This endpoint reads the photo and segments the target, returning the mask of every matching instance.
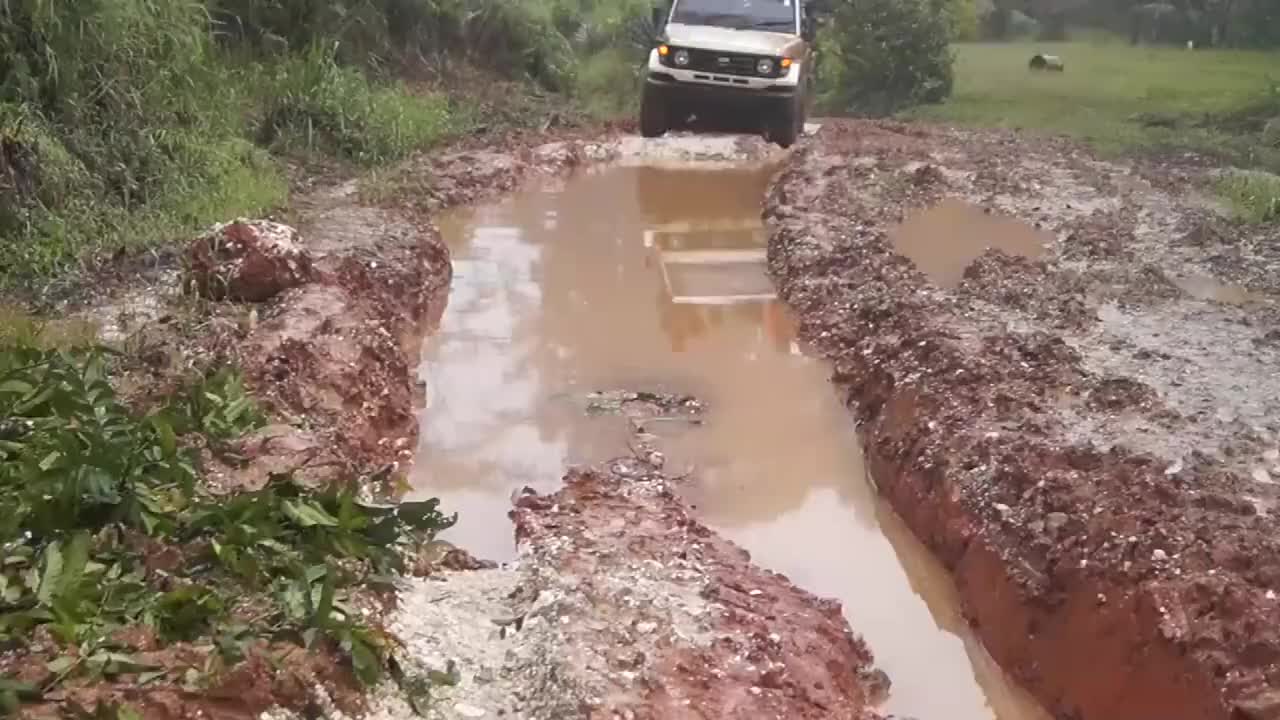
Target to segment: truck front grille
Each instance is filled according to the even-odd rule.
[[[761,58],[757,56],[731,53],[724,53],[695,49],[689,49],[690,61],[688,69],[706,72],[745,76],[756,76],[756,63]]]

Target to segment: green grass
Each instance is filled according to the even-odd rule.
[[[1247,222],[1258,223],[1280,221],[1280,176],[1260,171],[1231,171],[1226,173],[1217,181],[1216,190],[1234,209],[1238,216]]]
[[[1073,42],[1063,43],[957,44],[956,84],[953,95],[945,104],[914,109],[909,116],[964,125],[1021,129],[1067,135],[1087,141],[1104,153],[1120,154],[1147,151],[1195,151],[1213,154],[1236,164],[1280,169],[1280,149],[1261,143],[1258,125],[1271,115],[1280,115],[1280,52],[1209,51],[1129,46],[1112,42]],[[1038,52],[1061,56],[1067,69],[1062,73],[1029,72],[1028,60]],[[1152,126],[1138,120],[1139,114],[1174,127]]]

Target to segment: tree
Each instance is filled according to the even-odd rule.
[[[953,56],[950,49],[952,26],[946,0],[839,0],[821,38],[823,57],[823,102],[836,111],[873,115],[889,114],[913,105],[940,102],[950,94],[953,84]]]

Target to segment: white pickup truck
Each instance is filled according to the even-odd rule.
[[[769,140],[785,148],[791,146],[801,134],[813,95],[814,19],[806,15],[803,0],[675,0],[670,8],[655,8],[654,21],[658,31],[657,41],[649,56],[640,117],[641,134],[652,138],[682,126],[690,116],[703,111],[736,111],[745,114]]]

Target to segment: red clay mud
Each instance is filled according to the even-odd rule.
[[[955,575],[967,613],[994,657],[1059,717],[1083,720],[1253,720],[1280,718],[1280,537],[1272,509],[1279,492],[1271,477],[1280,427],[1273,384],[1280,359],[1265,339],[1277,333],[1276,237],[1215,215],[1195,190],[1196,171],[1106,164],[1069,144],[889,123],[833,122],[795,156],[774,183],[766,202],[772,274],[802,321],[802,335],[835,363],[834,377],[860,421],[869,465],[882,493]],[[965,200],[1055,233],[1056,242],[1035,262],[990,251],[966,267],[958,288],[939,288],[892,248],[888,234],[903,219],[948,198]],[[1186,273],[1197,269],[1246,288],[1254,300],[1246,308],[1184,290]]]
[[[570,620],[561,628],[568,646],[582,649],[583,672],[597,674],[602,685],[592,689],[602,699],[583,717],[655,719],[693,718],[756,719],[760,718],[869,719],[880,717],[870,708],[887,690],[885,678],[873,669],[870,651],[849,629],[837,602],[822,600],[794,586],[784,577],[753,566],[748,555],[695,520],[660,472],[646,462],[629,458],[597,471],[570,472],[562,490],[550,495],[524,494],[513,512],[518,540],[529,548],[521,563],[532,564],[541,582],[558,588]]]

